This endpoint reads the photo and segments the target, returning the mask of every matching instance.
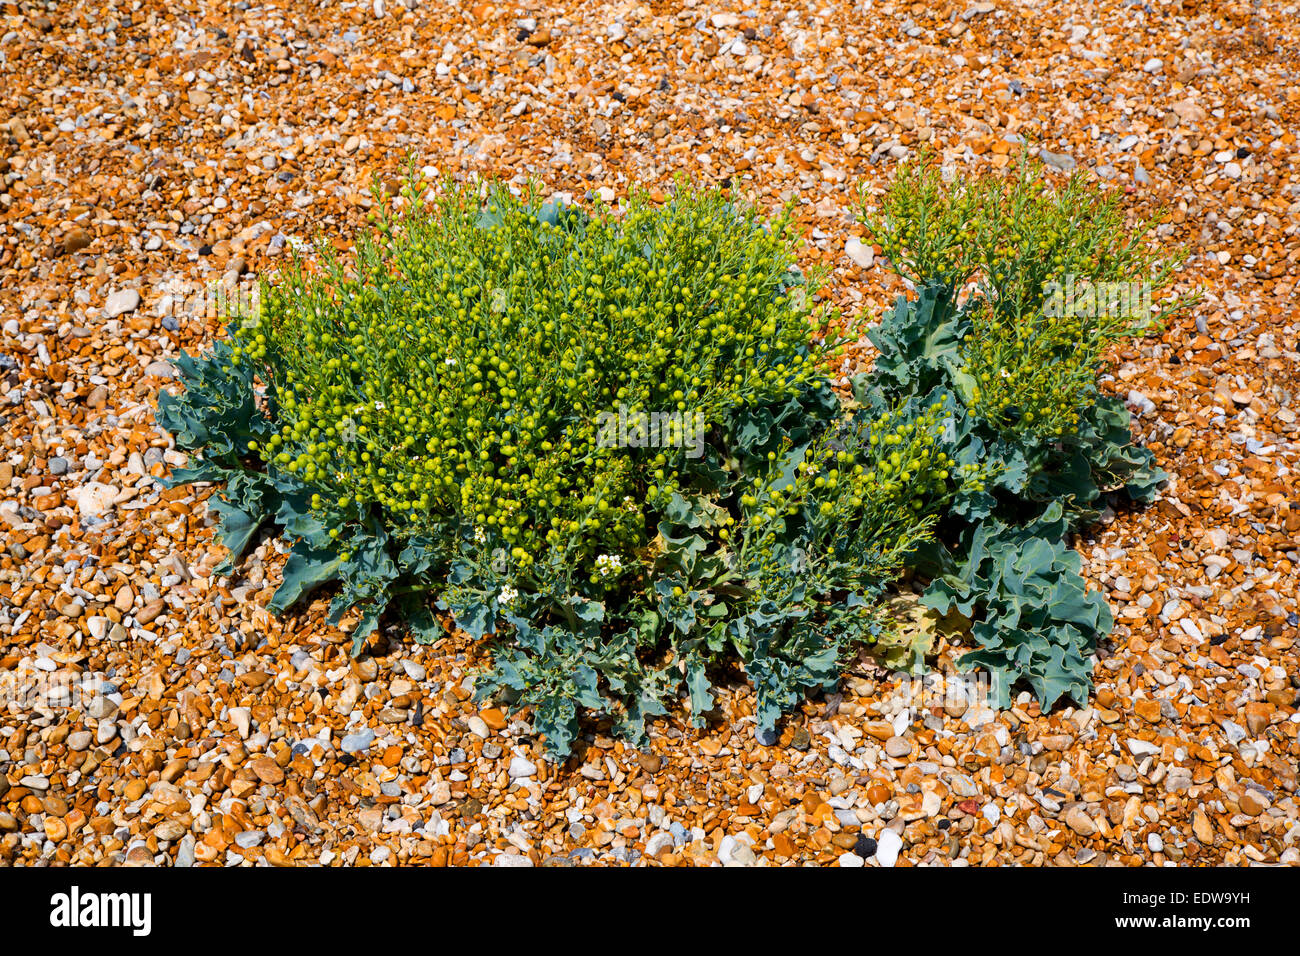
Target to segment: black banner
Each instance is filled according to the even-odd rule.
[[[539,871],[491,869],[194,869],[190,870],[23,868],[0,871],[9,941],[56,942],[65,937],[174,944],[211,925],[303,943],[338,944],[340,927],[365,927],[386,945],[430,940],[431,928],[443,946],[463,932],[467,944],[488,944],[505,925],[533,926],[551,939],[567,924],[579,925],[585,939],[604,922],[617,934],[654,915],[690,921],[696,943],[712,927],[729,943],[775,918],[792,927],[809,918],[824,932],[850,934],[883,924],[904,931],[911,922],[920,932],[966,932],[1004,924],[1025,940],[1123,938],[1150,944],[1169,934],[1194,934],[1223,943],[1261,931],[1284,932],[1294,925],[1296,869],[1259,867],[1246,869],[966,869],[898,869],[885,873],[798,870],[741,874],[636,872],[596,874],[591,867]],[[783,898],[794,908],[768,906]],[[700,919],[710,909],[718,919]]]

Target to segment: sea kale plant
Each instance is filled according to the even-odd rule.
[[[292,546],[271,609],[283,613],[322,585],[334,588],[330,621],[353,623],[353,651],[360,654],[381,623],[424,643],[438,639],[448,623],[491,645],[493,662],[477,689],[527,708],[554,752],[569,751],[584,710],[608,717],[630,740],[644,740],[644,720],[685,699],[695,722],[706,720],[719,676],[738,664],[755,688],[759,732],[770,736],[780,715],[810,691],[834,686],[850,650],[891,636],[879,597],[954,502],[978,509],[987,468],[969,444],[948,439],[954,398],[939,391],[931,401],[906,388],[874,396],[870,411],[848,415],[823,370],[838,353],[815,283],[795,269],[795,239],[786,216],[770,222],[719,192],[681,189],[662,206],[634,196],[617,215],[598,204],[586,210],[493,186],[431,185],[413,176],[345,263],[323,246],[318,263],[299,262],[263,293],[255,314],[231,317],[227,334],[207,356],[180,360],[185,391],[160,398],[159,419],[194,460],[172,480],[221,484],[210,502],[235,563],[262,530],[282,534]]]
[[[1091,688],[1092,652],[1114,623],[1102,597],[1084,588],[1078,555],[1067,546],[1070,534],[1098,517],[1106,495],[1121,494],[1138,503],[1151,501],[1165,478],[1148,451],[1134,444],[1126,405],[1098,387],[1109,347],[1146,333],[1190,300],[1153,302],[1169,284],[1180,258],[1158,261],[1150,222],[1128,223],[1116,197],[1104,194],[1078,174],[1055,189],[1024,154],[1010,175],[950,181],[926,159],[904,165],[879,203],[863,192],[863,219],[893,268],[914,285],[915,295],[901,298],[867,336],[881,352],[872,369],[854,380],[854,392],[868,417],[888,411],[905,416],[913,409],[941,409],[944,431],[940,448],[961,466],[986,468],[985,486],[958,494],[931,536],[908,561],[919,573],[932,579],[921,600],[941,613],[959,611],[971,620],[976,649],[962,660],[991,672],[1003,705],[1016,681],[1024,679],[1045,709],[1064,696],[1083,704]]]
[[[159,420],[194,457],[172,480],[220,484],[210,501],[233,567],[261,532],[282,534],[291,547],[271,609],[284,613],[323,585],[333,589],[330,622],[350,624],[357,655],[382,625],[429,643],[453,626],[490,645],[492,666],[477,679],[478,692],[526,709],[554,752],[569,752],[586,711],[607,719],[634,743],[645,740],[645,721],[683,700],[697,724],[713,709],[718,682],[738,666],[754,687],[760,737],[808,693],[834,687],[850,654],[875,644],[891,662],[916,650],[890,623],[885,592],[904,567],[929,582],[922,601],[948,617],[965,616],[977,648],[963,660],[993,673],[1002,699],[1023,679],[1045,706],[1089,693],[1092,650],[1112,624],[1105,601],[1085,588],[1068,535],[1098,515],[1105,494],[1150,500],[1163,476],[1132,439],[1127,408],[1097,385],[1108,347],[1158,322],[1148,295],[1166,285],[1173,265],[1156,263],[1143,227],[1129,228],[1118,205],[1077,178],[1053,190],[1024,162],[1013,176],[948,183],[929,165],[907,165],[866,222],[892,264],[915,285],[868,335],[882,354],[846,396],[835,393],[826,371],[842,354],[813,277],[798,272],[789,215],[770,221],[721,192],[680,189],[663,205],[635,196],[619,210],[544,202],[534,193],[409,179],[345,262],[323,243],[316,261],[297,260],[203,358],[181,357],[183,392],[160,396]]]

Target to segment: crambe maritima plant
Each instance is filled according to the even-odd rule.
[[[1165,478],[1148,451],[1134,444],[1127,407],[1098,385],[1109,347],[1147,332],[1188,301],[1159,300],[1181,259],[1161,259],[1151,238],[1152,222],[1129,223],[1118,201],[1078,175],[1054,186],[1024,154],[1009,175],[947,181],[926,159],[906,164],[878,204],[863,195],[863,219],[893,268],[916,285],[915,298],[901,298],[868,335],[881,353],[872,370],[857,377],[853,389],[869,415],[892,408],[941,405],[947,412],[946,452],[959,463],[988,469],[985,486],[959,497],[912,564],[933,579],[922,601],[943,614],[956,610],[973,619],[973,637],[980,648],[963,660],[994,673],[1003,703],[1017,680],[1026,680],[1045,709],[1064,696],[1083,704],[1091,687],[1092,652],[1113,623],[1103,600],[1083,587],[1078,557],[1065,546],[1069,533],[1097,517],[1103,496],[1120,492],[1136,502],[1150,501]]]
[[[634,740],[644,736],[644,720],[683,696],[697,722],[711,709],[718,669],[738,661],[754,684],[762,733],[808,691],[835,685],[848,650],[889,633],[877,599],[950,501],[980,485],[981,468],[957,463],[943,446],[940,406],[847,417],[822,368],[837,355],[815,285],[794,267],[795,241],[786,216],[770,221],[721,192],[683,189],[662,206],[634,196],[620,212],[542,202],[536,194],[444,184],[438,191],[413,178],[347,262],[327,252],[314,271],[301,262],[262,292],[260,310],[232,326],[208,357],[181,362],[187,391],[160,401],[160,418],[197,462],[174,479],[222,483],[213,503],[234,560],[264,527],[282,533],[293,545],[272,609],[284,611],[321,585],[336,587],[331,620],[355,614],[354,651],[386,620],[424,642],[437,638],[442,613],[472,637],[493,642],[495,666],[477,683],[481,694],[505,693],[532,713],[554,750],[568,751],[584,709],[605,715]]]

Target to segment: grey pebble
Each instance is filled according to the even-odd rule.
[[[368,749],[375,739],[375,731],[368,728],[359,733],[344,736],[341,743],[341,749],[347,753],[357,753]]]
[[[258,846],[262,842],[265,837],[265,831],[254,830],[252,831],[244,831],[237,834],[235,838],[236,845],[244,849],[248,849]]]
[[[1064,172],[1070,172],[1078,165],[1073,157],[1067,154],[1059,154],[1040,149],[1038,155],[1043,162],[1052,167]]]

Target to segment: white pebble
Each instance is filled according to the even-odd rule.
[[[879,834],[875,858],[882,867],[893,867],[896,862],[902,846],[902,839],[893,829],[885,829]]]

